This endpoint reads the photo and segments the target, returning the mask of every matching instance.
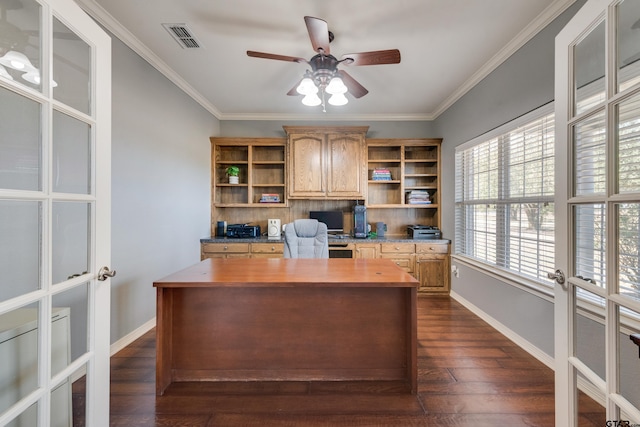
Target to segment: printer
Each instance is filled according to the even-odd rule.
[[[407,233],[410,239],[441,239],[442,235],[441,231],[437,227],[433,226],[421,225],[407,225]]]
[[[256,238],[261,236],[260,226],[253,226],[246,224],[229,224],[227,227],[226,237],[231,238]]]

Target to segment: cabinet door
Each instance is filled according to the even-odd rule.
[[[417,278],[420,282],[419,292],[430,293],[449,293],[449,255],[418,255],[416,259],[416,266]]]
[[[289,193],[290,197],[324,197],[326,193],[325,161],[324,150],[324,135],[292,134],[289,139],[289,160],[288,164],[289,172]]]
[[[358,134],[348,134],[327,134],[327,155],[328,171],[327,175],[328,181],[327,196],[334,198],[364,198],[366,185],[366,149],[363,136]]]
[[[366,258],[370,259],[379,257],[380,248],[380,244],[356,244],[354,256],[356,258]]]

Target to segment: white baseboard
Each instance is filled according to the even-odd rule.
[[[112,356],[123,349],[130,344],[139,338],[150,330],[156,326],[156,318],[154,317],[136,329],[115,342],[110,346],[110,355]]]
[[[461,296],[454,291],[451,291],[451,297],[457,301],[520,347],[555,372],[555,363],[554,358],[550,356],[495,319]],[[578,389],[582,391],[599,404],[605,407],[605,396],[595,385],[581,377],[577,377]]]
[[[451,297],[460,303],[491,326],[541,362],[554,371],[554,359],[547,354],[495,319],[461,296],[454,291],[451,291]]]

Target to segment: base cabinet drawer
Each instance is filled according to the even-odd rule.
[[[416,245],[416,253],[420,255],[421,254],[449,254],[449,245],[445,244],[435,244],[421,243]]]
[[[284,243],[277,243],[251,243],[251,258],[282,258],[284,250]]]
[[[242,257],[249,257],[250,252],[249,243],[203,243],[201,246],[201,260],[209,258],[219,258]]]
[[[413,275],[414,271],[415,256],[412,254],[398,254],[382,253],[381,258],[389,259],[394,262],[397,266],[401,268],[407,272]]]
[[[416,251],[416,245],[412,243],[385,243],[381,245],[381,253],[385,254],[386,253],[403,253],[403,254],[407,253],[411,254]]]

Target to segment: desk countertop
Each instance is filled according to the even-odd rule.
[[[364,239],[349,237],[339,238],[329,237],[329,244],[352,243],[415,243],[448,244],[452,242],[448,239],[410,239],[406,237],[392,237],[376,238],[368,238]],[[235,238],[217,237],[211,236],[211,237],[199,239],[201,243],[271,243],[278,242],[283,243],[285,239],[281,238],[276,240],[269,239],[265,236],[257,238]]]
[[[417,287],[419,282],[390,260],[384,259],[325,259],[239,258],[217,259],[210,258],[152,283],[156,288],[211,287],[334,287],[338,285],[342,287]]]

